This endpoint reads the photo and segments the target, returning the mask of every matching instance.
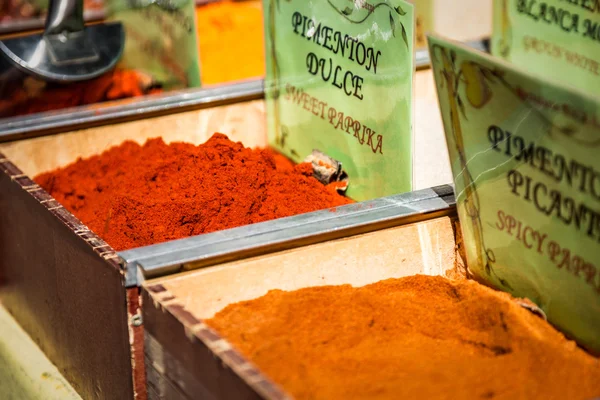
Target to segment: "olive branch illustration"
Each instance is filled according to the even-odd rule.
[[[339,14],[352,24],[361,24],[367,20],[370,16],[374,14],[375,10],[381,7],[389,8],[389,21],[393,36],[396,37],[397,22],[394,16],[398,17],[398,22],[401,28],[401,32],[402,38],[408,49],[408,39],[406,30],[404,25],[400,19],[402,16],[406,15],[406,11],[400,6],[393,7],[386,2],[382,2],[372,5],[366,5],[360,6],[361,1],[355,1],[355,7],[346,7],[342,10],[335,6],[331,0],[327,0],[330,6]],[[363,17],[358,19],[351,18],[360,8],[367,10],[367,14]]]
[[[481,218],[481,210],[479,197],[475,182],[469,169],[464,147],[464,142],[459,112],[466,119],[465,105],[458,90],[464,74],[463,67],[457,73],[456,66],[456,53],[438,45],[432,48],[433,56],[437,59],[441,56],[443,68],[441,72],[442,81],[441,87],[446,88],[449,102],[452,133],[460,161],[465,196],[464,205],[471,222],[475,238],[475,245],[478,263],[485,267],[486,274],[496,277],[503,287],[511,289],[510,284],[495,273],[493,265],[496,261],[494,251],[486,246],[483,231],[483,224]],[[491,91],[484,91],[467,97],[475,108],[481,108],[491,97]],[[471,73],[477,73],[478,69],[472,69]]]
[[[451,51],[448,59],[454,75],[454,90],[457,96],[457,103],[459,111],[465,120],[467,119],[464,103],[458,93],[459,85],[463,81],[467,86],[467,93],[468,100],[471,106],[477,109],[481,108],[487,104],[491,99],[492,93],[490,85],[496,84],[500,84],[512,94],[519,102],[528,104],[530,111],[539,118],[547,129],[547,133],[551,136],[556,133],[567,137],[572,141],[581,146],[590,147],[595,147],[600,146],[600,138],[589,140],[584,139],[576,136],[578,129],[572,125],[559,126],[541,110],[527,100],[522,98],[519,93],[519,89],[506,80],[504,71],[494,68],[490,68],[473,61],[462,62],[460,68],[456,71],[456,53]],[[447,50],[436,44],[433,50],[437,60],[437,55],[436,50],[443,51],[448,58]]]

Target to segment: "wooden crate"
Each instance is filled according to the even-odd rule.
[[[228,131],[232,139],[254,146],[265,146],[261,104],[246,103],[150,119],[3,144],[0,157],[0,288],[0,296],[5,306],[81,395],[87,399],[116,399],[145,398],[145,376],[143,368],[143,332],[137,321],[140,309],[138,288],[125,289],[124,272],[116,252],[30,179],[36,174],[68,164],[80,156],[85,157],[102,151],[129,138],[141,142],[150,137],[163,136],[167,141],[180,140],[201,143],[207,140],[214,131]]]

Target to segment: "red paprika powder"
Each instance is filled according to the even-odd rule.
[[[229,140],[225,135],[216,133],[204,144],[197,146],[185,143],[165,144],[162,139],[150,139],[143,146],[128,141],[101,154],[87,159],[80,159],[67,167],[39,175],[34,180],[116,250],[123,250],[313,211],[351,203],[350,199],[338,194],[335,188],[322,185],[312,175],[312,166],[306,163],[294,165],[284,157],[268,149],[251,149]]]
[[[12,96],[5,100],[0,100],[0,117],[16,116],[62,109],[77,106],[94,104],[99,102],[129,98],[160,92],[160,88],[151,87],[151,79],[138,71],[116,69],[97,78],[87,81],[65,85],[57,84],[50,84],[29,78],[25,78],[23,86],[10,95]]]

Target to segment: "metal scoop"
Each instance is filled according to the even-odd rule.
[[[44,33],[7,39],[0,41],[0,97],[6,97],[2,90],[21,80],[17,77],[23,74],[50,82],[67,83],[88,80],[99,76],[113,68],[120,58],[123,51],[125,35],[123,26],[118,22],[84,26],[83,11],[83,0],[50,0]]]

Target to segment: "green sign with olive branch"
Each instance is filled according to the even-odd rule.
[[[492,53],[524,68],[548,78],[560,80],[568,84],[597,96],[600,89],[600,0],[494,0],[494,10],[492,44]]]
[[[464,240],[469,270],[491,285],[519,297],[527,297],[542,308],[551,322],[584,346],[600,352],[600,202],[600,100],[557,83],[553,83],[500,60],[453,42],[436,37],[429,37],[429,45],[454,178],[458,209]]]
[[[269,142],[275,148],[298,163],[316,149],[341,162],[349,177],[348,195],[356,200],[365,200],[412,190],[412,127],[413,115],[412,102],[414,67],[413,57],[414,39],[414,13],[412,4],[401,0],[324,0],[316,1],[294,0],[264,0],[267,67],[265,85]]]
[[[165,89],[177,89],[200,86],[199,58],[195,25],[195,0],[105,0],[110,19],[118,20],[123,24],[126,36],[124,52],[119,65],[126,69],[134,69],[144,73]]]

